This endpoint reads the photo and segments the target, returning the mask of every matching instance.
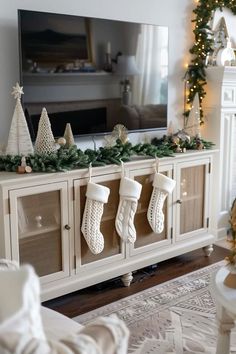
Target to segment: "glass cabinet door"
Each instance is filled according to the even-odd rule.
[[[93,177],[92,182],[108,187],[110,190],[110,194],[108,199],[108,203],[104,204],[104,208],[100,226],[100,230],[104,238],[104,248],[102,252],[96,255],[91,252],[80,229],[82,222],[86,199],[87,179],[77,180],[74,183],[76,193],[75,212],[75,228],[77,269],[81,267],[87,268],[92,267],[94,262],[98,262],[100,265],[112,262],[116,260],[124,258],[124,244],[116,231],[115,224],[116,213],[117,213],[119,202],[119,196],[120,174],[113,174],[100,177]]]
[[[67,182],[63,182],[55,184],[44,186],[29,188],[23,188],[18,190],[10,191],[11,220],[11,224],[13,239],[13,258],[18,260],[22,264],[31,264],[35,269],[37,274],[45,280],[54,279],[63,277],[69,273],[69,242],[68,231],[69,227],[68,222]]]
[[[177,211],[177,222],[178,227],[177,234],[177,238],[182,239],[189,236],[187,235],[193,236],[197,232],[202,229],[202,230],[206,229],[207,225],[207,215],[208,215],[206,202],[207,198],[208,184],[208,163],[195,163],[190,166],[186,167],[181,163],[178,170],[179,184],[178,196],[176,201]]]
[[[134,244],[135,245],[131,245],[131,255],[151,250],[155,248],[163,246],[167,244],[171,243],[171,223],[172,213],[169,207],[170,201],[172,198],[172,196],[166,198],[162,210],[164,214],[164,227],[163,231],[159,234],[154,232],[149,224],[147,217],[147,213],[153,189],[152,183],[154,175],[152,167],[151,169],[145,169],[137,171],[133,171],[131,175],[134,180],[138,182],[142,185],[142,189],[140,198],[138,202],[137,212],[134,219],[134,223],[136,230],[136,240]],[[165,175],[171,176],[172,170],[171,168],[160,172]]]

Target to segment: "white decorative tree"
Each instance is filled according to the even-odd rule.
[[[7,146],[6,147],[6,154],[13,155],[25,155],[32,154],[34,151],[27,124],[23,109],[21,103],[21,96],[23,93],[23,87],[20,87],[17,82],[14,88],[12,93],[16,100],[16,104],[11,124],[10,129]]]
[[[201,122],[200,115],[200,107],[199,96],[197,92],[194,97],[193,103],[192,106],[187,122],[185,129],[189,135],[195,137],[195,136],[200,137],[200,120]]]
[[[44,109],[43,107],[39,122],[38,127],[37,135],[35,145],[35,152],[41,154],[49,154],[54,152],[57,150],[57,146],[52,132],[51,127],[50,121],[45,107]]]
[[[66,126],[64,133],[64,138],[66,139],[66,143],[65,147],[69,148],[71,146],[75,145],[74,137],[73,134],[70,123],[67,123]]]

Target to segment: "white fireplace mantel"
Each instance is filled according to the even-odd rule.
[[[236,78],[236,66],[229,66],[221,67],[213,66],[207,68],[206,73],[208,79],[217,81],[222,82],[229,83],[234,82],[235,84]]]
[[[216,235],[220,238],[226,237],[227,231],[230,227],[229,222],[229,212],[233,201],[236,196],[236,107],[236,67],[210,67],[206,69],[207,79],[206,98],[203,109],[206,115],[205,124],[203,128],[203,133],[204,137],[214,142],[219,150],[219,153],[216,157],[213,189],[214,199],[214,206],[213,204],[215,218],[214,222]]]

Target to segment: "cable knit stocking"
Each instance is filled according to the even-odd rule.
[[[119,191],[120,196],[120,200],[117,213],[116,218],[115,224],[117,232],[122,239],[126,242],[134,243],[136,239],[136,231],[134,225],[134,218],[137,208],[137,202],[140,197],[142,185],[136,181],[126,177],[124,177],[121,179]]]
[[[101,253],[104,247],[104,238],[100,230],[100,225],[104,207],[103,208],[104,203],[107,203],[110,192],[109,188],[92,182],[88,182],[86,194],[87,198],[83,215],[81,230],[87,243],[89,248],[93,254]]]
[[[172,179],[162,174],[158,173],[156,173],[154,177],[153,186],[153,190],[150,201],[147,213],[147,217],[150,225],[152,229],[155,233],[160,233],[163,231],[164,227],[164,215],[162,209],[166,198],[168,194],[172,192],[175,186],[176,182]]]

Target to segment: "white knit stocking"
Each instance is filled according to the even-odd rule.
[[[126,177],[124,177],[121,179],[119,191],[120,196],[120,200],[117,213],[116,218],[115,224],[117,232],[122,239],[126,242],[134,243],[136,239],[136,232],[134,224],[134,218],[137,208],[137,202],[140,197],[142,185],[136,181],[133,180]]]
[[[87,243],[90,250],[93,254],[101,253],[104,247],[104,238],[100,230],[100,225],[103,212],[104,203],[107,203],[110,192],[109,188],[92,182],[88,182],[86,194],[87,198],[83,215],[81,230]]]
[[[162,209],[166,198],[168,194],[172,192],[175,186],[176,182],[170,178],[162,174],[158,173],[156,173],[154,177],[153,186],[153,190],[149,204],[148,210],[147,213],[147,217],[150,225],[152,229],[155,233],[160,233],[163,231],[164,227],[164,215]]]

